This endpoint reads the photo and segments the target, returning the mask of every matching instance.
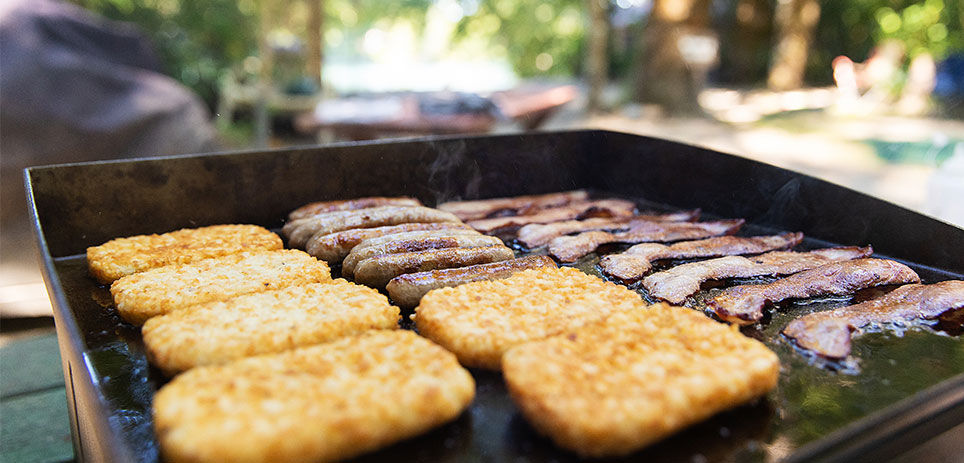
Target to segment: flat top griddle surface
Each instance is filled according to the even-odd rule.
[[[852,364],[827,364],[797,349],[779,333],[782,327],[801,314],[847,305],[849,297],[778,305],[766,324],[742,329],[744,334],[760,340],[779,355],[782,367],[778,388],[766,398],[716,416],[627,458],[657,461],[751,461],[783,459],[802,447],[916,392],[964,372],[964,339],[922,323],[897,330],[877,330],[855,338]],[[141,461],[158,461],[158,451],[151,424],[150,407],[154,391],[166,381],[161,373],[148,365],[137,328],[122,322],[112,306],[109,291],[87,275],[84,255],[57,259],[55,263],[68,303],[80,323],[87,349],[86,362],[97,373],[100,389],[111,406],[111,422]],[[427,434],[364,457],[359,461],[507,461],[532,462],[577,460],[574,455],[558,449],[528,426],[509,398],[500,373],[472,369],[478,385],[476,401],[459,419]],[[910,264],[926,283],[964,277]],[[597,269],[598,255],[594,253],[571,265],[584,271],[605,278]],[[740,234],[746,236],[777,232],[770,229],[749,225]],[[690,302],[698,311],[701,299],[720,290],[710,287],[697,294]],[[807,238],[797,249],[812,249],[833,244]],[[637,285],[629,285],[647,299],[649,295]],[[761,279],[729,283],[748,283],[765,281]]]
[[[155,461],[159,458],[150,417],[151,399],[165,379],[148,365],[138,329],[122,322],[111,307],[109,292],[87,275],[83,249],[117,237],[222,223],[253,223],[276,229],[290,210],[311,201],[369,196],[412,195],[429,204],[460,198],[486,198],[587,188],[597,197],[611,196],[637,200],[642,209],[703,209],[705,218],[746,218],[743,235],[801,231],[808,237],[797,250],[835,245],[873,245],[880,257],[894,257],[915,269],[925,283],[964,278],[964,231],[893,205],[802,174],[702,148],[657,139],[602,131],[578,131],[496,136],[437,138],[32,168],[26,175],[57,323],[71,407],[81,414],[76,421],[87,436],[78,439],[116,460]],[[844,299],[782,304],[760,328],[744,328],[744,333],[763,341],[780,356],[782,368],[778,387],[763,400],[720,414],[629,457],[657,461],[756,461],[788,458],[851,461],[853,455],[889,457],[964,420],[964,339],[923,325],[860,335],[854,342],[852,371],[834,371],[802,354],[778,333],[793,318],[808,312],[842,306]],[[508,399],[500,373],[472,371],[478,385],[476,402],[459,419],[425,435],[361,458],[365,461],[568,461],[576,459],[536,434]],[[598,276],[595,253],[573,265]]]

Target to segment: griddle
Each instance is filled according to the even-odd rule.
[[[848,189],[806,175],[711,150],[654,138],[590,130],[467,137],[442,137],[49,166],[26,169],[26,183],[61,350],[75,451],[78,461],[151,462],[160,460],[150,413],[152,395],[166,380],[147,363],[138,329],[121,321],[111,306],[109,292],[86,274],[85,248],[119,237],[224,223],[251,223],[278,230],[288,212],[311,201],[371,196],[411,195],[432,206],[443,201],[532,194],[586,188],[596,197],[630,198],[649,211],[701,208],[705,218],[746,218],[745,234],[803,231],[807,237],[801,248],[873,244],[877,256],[896,259],[913,267],[926,283],[964,278],[964,230]],[[782,367],[778,388],[763,399],[717,415],[627,458],[652,461],[871,461],[891,457],[964,421],[964,339],[925,324],[864,334],[853,345],[857,364],[853,371],[821,363],[798,350],[778,333],[789,320],[804,313],[845,305],[846,299],[784,304],[761,326],[743,332],[763,341],[780,355]],[[535,433],[508,399],[500,373],[472,370],[478,385],[476,401],[460,418],[429,433],[363,457],[358,461],[573,461],[578,459]],[[573,265],[598,276],[596,253]]]

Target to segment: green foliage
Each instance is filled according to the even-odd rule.
[[[885,39],[894,39],[901,43],[910,57],[926,51],[939,60],[954,52],[964,52],[964,28],[962,24],[963,0],[933,0],[919,1],[897,0],[853,0],[848,2],[823,1],[820,19],[816,31],[807,70],[808,81],[817,84],[831,84],[831,62],[836,56],[845,55],[856,61],[863,61],[869,57],[876,44]]]
[[[486,39],[500,47],[516,72],[523,77],[542,75],[557,75],[570,76],[578,74],[582,64],[585,44],[585,23],[587,19],[583,0],[540,1],[481,0],[475,13],[462,19],[456,29],[456,39],[464,39],[468,37]]]
[[[195,1],[167,0],[76,0],[81,6],[114,20],[132,22],[141,28],[152,41],[166,68],[168,74],[196,92],[211,109],[215,106],[218,94],[218,84],[223,74],[240,63],[255,50],[257,25],[256,6],[252,0],[215,0]]]

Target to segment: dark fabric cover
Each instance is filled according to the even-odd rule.
[[[26,211],[22,169],[29,166],[69,162],[204,152],[216,150],[215,135],[206,107],[188,89],[162,73],[161,65],[149,42],[132,26],[102,19],[76,6],[52,0],[4,0],[0,5],[0,154],[2,160],[3,257],[21,244],[12,244],[8,238],[25,223]]]

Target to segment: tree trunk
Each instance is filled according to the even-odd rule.
[[[323,59],[323,6],[324,0],[306,0],[308,7],[307,42],[307,54],[306,65],[307,76],[312,79],[317,86],[321,89],[321,82]]]
[[[601,108],[601,96],[607,82],[608,74],[608,43],[611,26],[609,18],[609,0],[587,0],[591,21],[588,39],[588,55],[586,64],[589,84],[587,102],[587,109],[591,112],[598,112]]]
[[[808,55],[814,29],[820,17],[820,6],[818,0],[785,0],[777,2],[775,15],[776,29],[778,33],[778,38],[774,51],[774,56],[768,79],[769,88],[779,91],[799,88],[803,86],[804,77]]]
[[[716,39],[710,28],[710,7],[713,0],[655,0],[650,18],[643,31],[640,50],[636,66],[638,70],[635,83],[636,99],[641,102],[658,104],[670,115],[697,114],[701,112],[697,98],[709,67],[716,59],[716,50],[712,49],[711,61],[706,61],[706,53],[697,53],[699,59],[695,62],[693,56],[685,57],[683,51],[691,52],[687,47],[696,38],[698,43],[717,45]]]

